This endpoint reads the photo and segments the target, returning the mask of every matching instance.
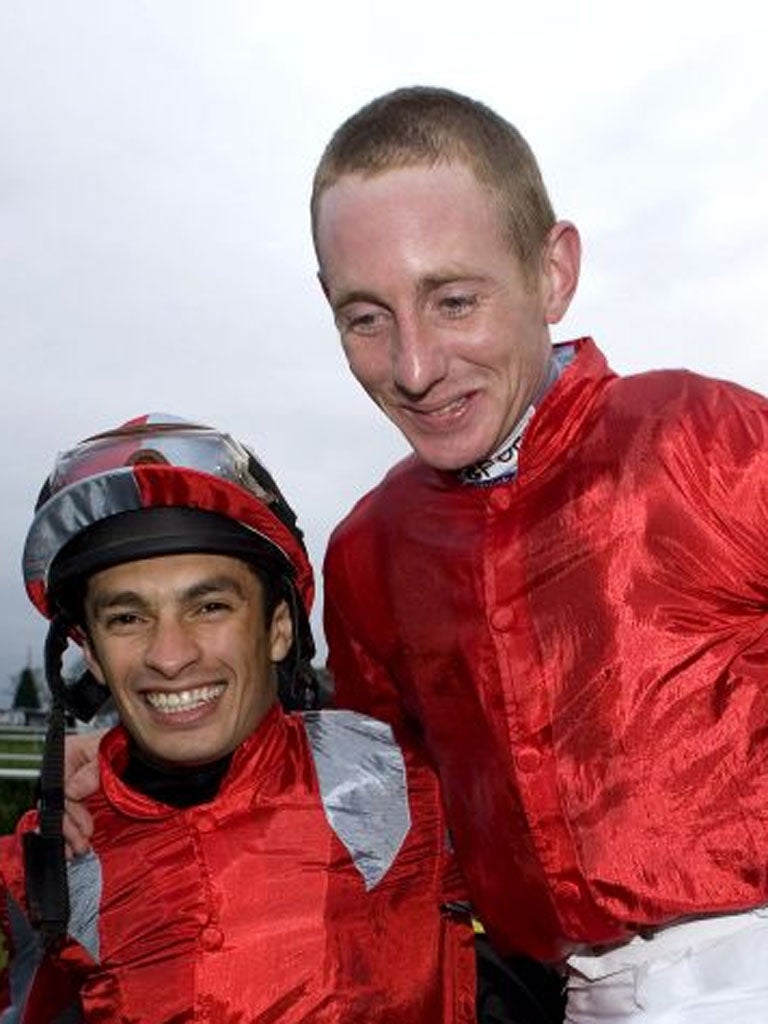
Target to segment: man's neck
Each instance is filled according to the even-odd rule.
[[[494,483],[500,480],[513,478],[517,475],[519,454],[525,432],[543,398],[557,380],[565,367],[570,364],[576,352],[573,345],[561,345],[553,349],[541,382],[532,399],[509,433],[496,449],[485,458],[456,472],[459,479],[463,484],[482,485]]]

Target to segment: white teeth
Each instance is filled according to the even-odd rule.
[[[466,402],[466,397],[460,397],[437,409],[434,409],[426,414],[430,416],[438,417],[453,413],[462,407]]]
[[[148,703],[156,710],[166,714],[173,714],[198,708],[217,699],[225,689],[225,684],[216,684],[187,690],[146,692],[144,696]]]

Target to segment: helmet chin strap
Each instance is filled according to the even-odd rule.
[[[105,704],[110,698],[110,692],[108,688],[97,680],[87,668],[74,682],[67,685],[65,689],[65,695],[66,709],[70,712],[80,721],[86,723],[90,722],[97,713],[102,710]]]
[[[287,576],[284,580],[284,594],[289,606],[290,614],[293,625],[293,641],[286,658],[277,665],[279,699],[286,711],[302,711],[319,707],[319,684],[310,663],[314,652],[314,647],[306,620],[306,614],[299,601],[296,588]]]
[[[23,840],[27,898],[32,924],[39,929],[47,946],[56,945],[66,934],[69,912],[69,897],[64,840],[62,830],[64,807],[64,745],[66,721],[65,687],[61,674],[62,656],[67,647],[69,623],[59,614],[51,622],[45,644],[45,673],[52,700],[40,775],[39,816],[39,831],[24,833]]]

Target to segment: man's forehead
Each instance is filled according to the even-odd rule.
[[[382,231],[392,230],[412,234],[420,226],[431,234],[441,233],[441,228],[472,232],[483,224],[492,230],[501,222],[496,197],[478,182],[472,171],[462,164],[401,166],[374,174],[346,173],[325,191],[318,207],[316,241],[325,256],[329,247],[353,238],[359,241],[367,239],[371,244],[380,240]]]
[[[182,595],[192,590],[234,589],[243,590],[243,582],[257,579],[250,566],[240,559],[228,555],[191,553],[170,555],[130,561],[106,568],[93,574],[87,581],[87,592],[90,597],[119,592],[123,593],[168,590]]]
[[[373,271],[384,277],[407,268],[411,276],[448,277],[477,276],[487,259],[489,248],[509,250],[507,223],[494,194],[479,184],[473,172],[462,163],[423,164],[386,170],[374,175],[347,173],[329,188],[319,203],[316,241],[323,283],[333,291],[353,291],[370,286]]]

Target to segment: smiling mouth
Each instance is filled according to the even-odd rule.
[[[465,407],[468,401],[468,396],[462,396],[434,409],[426,411],[426,415],[439,417],[453,414],[459,411]]]
[[[472,393],[468,393],[437,406],[428,406],[410,405],[404,406],[406,412],[423,422],[432,422],[437,425],[445,421],[452,421],[463,414],[472,399]]]
[[[167,715],[171,715],[198,709],[218,699],[226,688],[226,683],[219,683],[185,690],[171,691],[148,691],[143,694],[144,699],[154,710]]]

